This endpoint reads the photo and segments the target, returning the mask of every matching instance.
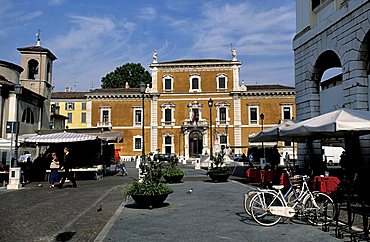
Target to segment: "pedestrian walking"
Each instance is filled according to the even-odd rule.
[[[58,182],[59,180],[58,176],[59,164],[59,159],[57,157],[55,152],[53,152],[52,155],[52,160],[50,164],[50,168],[51,170],[49,182],[50,184],[49,188],[54,188],[54,183]]]
[[[66,179],[67,178],[71,181],[73,185],[72,185],[75,189],[77,186],[76,181],[74,177],[72,172],[70,172],[70,169],[72,169],[72,161],[70,152],[68,147],[65,147],[64,150],[64,160],[62,168],[65,170],[64,175],[60,182],[58,187],[61,189],[63,186]]]

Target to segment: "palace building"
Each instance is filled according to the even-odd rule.
[[[247,153],[249,145],[248,136],[261,130],[278,124],[282,120],[295,118],[295,88],[278,85],[241,85],[239,77],[242,63],[237,59],[236,50],[232,50],[232,60],[214,59],[195,59],[158,62],[156,51],[153,56],[153,62],[149,65],[152,76],[152,83],[145,88],[145,94],[137,88],[96,89],[86,93],[86,128],[103,127],[108,127],[115,131],[123,131],[123,143],[116,144],[116,148],[120,151],[120,156],[126,158],[140,156],[143,148],[145,153],[173,153],[182,157],[186,160],[191,160],[203,155],[216,154],[226,147],[230,147],[235,154]]]

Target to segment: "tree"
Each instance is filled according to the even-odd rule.
[[[102,88],[124,88],[127,81],[131,88],[136,88],[140,87],[140,83],[143,82],[146,84],[151,84],[151,76],[149,72],[139,63],[128,63],[116,68],[113,72],[108,73],[106,76],[101,79]]]

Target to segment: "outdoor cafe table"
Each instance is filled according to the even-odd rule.
[[[261,175],[260,177],[260,169],[258,168],[249,168],[248,170],[247,168],[246,175],[246,179],[247,177],[248,181],[253,182],[258,182],[262,181],[260,179]]]
[[[340,182],[340,181],[337,177],[331,176],[315,176],[313,179],[313,183],[312,185],[314,190],[317,190],[324,193],[328,194],[328,195],[337,190],[337,187]]]
[[[286,172],[282,172],[280,176],[280,185],[284,185],[284,187],[289,187],[290,185],[289,176]]]
[[[276,174],[275,170],[270,170],[270,169],[268,170],[262,170],[260,171],[261,183],[265,184],[268,183],[272,183],[274,180]]]

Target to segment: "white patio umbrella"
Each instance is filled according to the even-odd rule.
[[[355,110],[343,108],[303,121],[302,121],[290,126],[280,128],[279,136],[284,137],[293,137],[293,139],[301,139],[307,137],[317,138],[334,137],[344,137],[346,132],[356,132],[361,135],[370,134],[370,111]]]
[[[292,138],[287,136],[283,137],[279,135],[281,127],[282,128],[289,127],[295,124],[295,122],[291,120],[286,120],[281,123],[277,125],[267,129],[263,130],[256,134],[250,135],[249,138],[249,142],[264,142],[283,141],[290,141],[293,139]]]

